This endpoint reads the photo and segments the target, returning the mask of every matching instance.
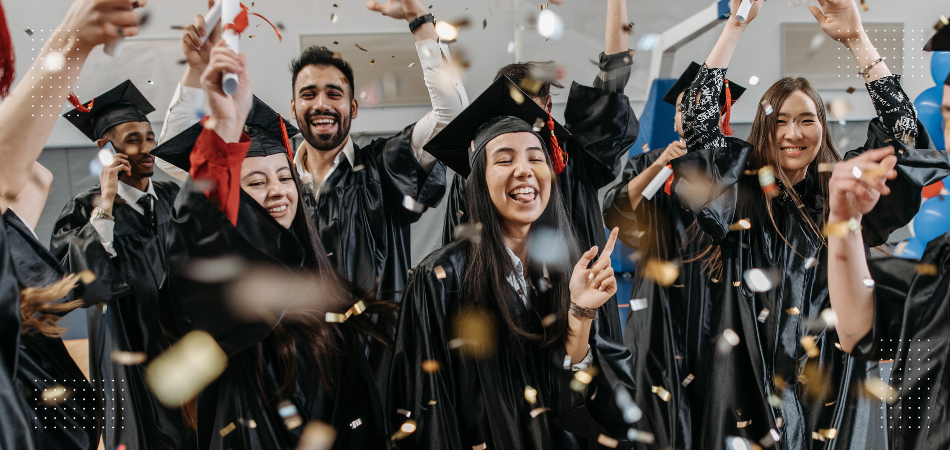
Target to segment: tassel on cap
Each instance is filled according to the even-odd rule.
[[[551,148],[552,164],[554,168],[555,174],[561,174],[566,167],[569,156],[561,147],[554,132],[554,122],[552,117],[549,112],[548,116],[547,127],[551,134]]]
[[[14,49],[7,25],[4,12],[0,3],[0,98],[6,97],[9,93],[11,87],[15,78],[15,60]]]
[[[725,80],[725,104],[721,113],[721,128],[725,136],[732,136],[735,132],[731,129],[730,122],[732,98],[729,80]]]
[[[293,162],[294,156],[292,152],[291,145],[286,127],[281,115],[278,114],[280,130],[281,134],[280,138],[282,143],[286,149],[292,163]]]
[[[80,112],[85,113],[89,113],[94,104],[95,99],[91,100],[88,105],[83,105],[79,100],[77,96],[74,92],[70,92],[68,96],[68,101]]]

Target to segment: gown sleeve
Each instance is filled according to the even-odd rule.
[[[918,213],[922,198],[922,188],[950,175],[950,167],[945,157],[930,149],[930,140],[926,131],[917,118],[916,110],[901,86],[899,75],[891,75],[866,84],[878,116],[869,124],[867,141],[862,147],[848,152],[845,156],[846,160],[856,157],[867,150],[893,146],[895,155],[898,159],[896,167],[898,177],[887,182],[892,194],[883,196],[873,210],[863,217],[862,224],[865,243],[870,246],[883,245],[893,231],[906,225]]]
[[[603,51],[599,56],[599,61],[598,66],[600,71],[594,80],[592,86],[595,88],[610,92],[623,93],[631,75],[631,64],[632,66],[631,50],[607,55]]]
[[[446,245],[455,240],[454,236],[455,228],[468,221],[467,215],[466,186],[467,179],[458,174],[453,174],[453,178],[451,184],[447,197],[447,202],[444,220],[443,235],[443,245]]]
[[[604,200],[604,220],[607,228],[619,227],[620,231],[619,238],[627,247],[638,250],[643,250],[651,239],[653,232],[650,228],[652,223],[657,223],[655,219],[658,213],[673,213],[678,207],[674,198],[661,189],[656,192],[652,199],[642,198],[636,210],[632,210],[628,188],[629,182],[651,166],[662,154],[661,149],[635,156],[629,159],[623,169],[621,180],[607,191]]]
[[[398,134],[387,139],[377,139],[366,148],[376,160],[384,193],[387,212],[405,223],[410,224],[418,221],[425,207],[437,207],[445,193],[445,180],[446,168],[443,162],[437,162],[428,173],[420,164],[411,148],[411,137],[415,125],[411,125]],[[424,205],[420,209],[417,205]]]

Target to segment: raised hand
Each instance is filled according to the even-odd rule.
[[[613,270],[610,266],[610,257],[615,245],[620,228],[614,228],[601,255],[590,269],[586,268],[597,254],[596,246],[584,253],[573,270],[569,288],[572,302],[585,308],[596,309],[605,303],[618,290]]]
[[[823,30],[828,36],[845,44],[858,41],[865,34],[857,5],[855,0],[818,0],[820,7],[810,6],[809,9]]]
[[[742,25],[747,25],[751,23],[757,16],[764,3],[764,0],[752,0],[752,5],[751,9],[747,15],[746,20]],[[743,0],[730,0],[730,7],[731,17],[730,21],[738,22],[735,18],[738,10]]]
[[[252,89],[245,55],[236,53],[228,47],[222,39],[214,46],[209,63],[201,78],[201,85],[205,92],[211,112],[210,127],[214,129],[223,140],[229,143],[238,142],[253,103]],[[239,81],[237,90],[231,97],[223,91],[222,82],[223,73],[234,73],[238,75]]]
[[[388,0],[385,6],[375,1],[367,1],[367,7],[369,10],[379,12],[386,16],[396,19],[401,19],[410,21],[420,16],[427,14],[427,10],[423,4],[418,0]]]
[[[207,66],[209,62],[212,49],[219,39],[220,35],[220,24],[212,30],[207,30],[204,18],[202,14],[196,14],[194,18],[194,24],[186,27],[181,39],[182,43],[182,50],[189,68],[198,71],[199,75]],[[201,38],[209,34],[210,34],[205,44],[202,44]],[[213,5],[215,0],[209,0],[208,4],[209,10]]]
[[[97,45],[106,43],[119,38],[138,35],[140,16],[133,9],[145,6],[148,0],[77,0],[72,4],[60,26],[60,30],[67,30],[69,42],[75,42],[79,49],[87,52]]]
[[[882,195],[888,195],[891,189],[886,186],[886,181],[895,178],[897,174],[895,167],[897,160],[892,147],[867,151],[859,156],[836,165],[829,183],[830,201],[829,222],[845,221],[854,218],[859,220],[873,209]]]
[[[662,155],[657,160],[657,164],[664,166],[674,159],[679,157],[685,155],[687,148],[686,144],[679,140],[673,142],[667,147],[663,151]]]
[[[102,169],[99,175],[100,193],[100,198],[99,202],[96,206],[108,213],[112,214],[114,202],[118,187],[120,173],[123,172],[131,176],[131,167],[127,155],[120,153],[114,155],[112,163]]]

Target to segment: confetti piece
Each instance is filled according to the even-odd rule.
[[[303,421],[295,404],[287,399],[278,404],[278,412],[283,420],[285,427],[289,430],[295,429],[303,424]]]
[[[510,95],[513,101],[518,105],[524,104],[525,98],[521,90],[516,87],[512,86],[510,88]]]
[[[544,407],[540,407],[532,410],[531,410],[529,414],[531,418],[535,418],[539,415],[549,410],[549,408]]]
[[[530,386],[526,386],[524,392],[524,397],[526,401],[533,405],[537,402],[537,390]]]
[[[146,370],[146,380],[153,393],[164,406],[171,408],[176,408],[194,398],[198,392],[220,376],[227,365],[228,360],[227,356],[211,335],[201,330],[188,333],[151,362]]]
[[[752,421],[750,419],[749,421],[745,421],[737,422],[737,428],[745,428],[749,425],[750,425]]]
[[[57,384],[44,389],[41,395],[41,403],[47,407],[52,407],[60,404],[66,401],[71,396],[71,390],[61,385]]]
[[[494,354],[496,342],[495,337],[495,324],[490,315],[484,310],[470,307],[464,309],[456,316],[453,327],[456,334],[453,339],[461,350],[464,356],[478,360],[486,359]]]
[[[423,371],[427,373],[434,373],[440,370],[440,364],[437,360],[431,359],[429,360],[423,361],[422,366]]]
[[[337,436],[337,432],[332,426],[322,422],[316,421],[310,421],[304,429],[297,445],[296,450],[331,450]],[[360,419],[351,423],[351,428],[358,421],[362,423]]]
[[[576,392],[582,392],[593,379],[597,375],[598,371],[596,367],[590,367],[587,369],[576,372],[574,377],[570,383],[570,388]]]
[[[866,278],[862,280],[866,287],[871,288],[875,287],[876,284],[874,280],[869,278]]]
[[[146,361],[147,355],[143,352],[132,352],[116,350],[113,350],[111,356],[112,361],[122,365],[128,366],[141,364]]]
[[[396,413],[405,417],[408,418],[411,416],[411,411],[404,409],[400,408],[396,410]]]
[[[819,163],[818,168],[818,172],[821,173],[829,173],[833,172],[836,165],[835,163]]]
[[[812,432],[812,439],[814,440],[818,440],[822,442],[826,442],[826,438],[817,432]]]
[[[852,110],[852,106],[849,101],[843,98],[837,98],[828,103],[828,107],[831,117],[837,120],[845,119]]]
[[[767,116],[773,114],[774,110],[771,104],[763,101],[761,104],[763,111]]]
[[[480,238],[483,227],[481,223],[473,224],[465,223],[457,226],[452,236],[457,240],[462,239],[468,240],[476,244],[480,242]]]
[[[334,41],[333,43],[336,45],[340,44],[339,43],[339,41]],[[336,57],[337,54],[335,52],[334,56],[336,59],[337,55]]]
[[[773,282],[763,269],[751,269],[744,272],[743,277],[747,286],[754,292],[767,292],[774,287]]]
[[[797,307],[793,307],[785,310],[786,313],[790,315],[797,315],[801,313],[800,309]]]
[[[337,23],[338,21],[338,15],[334,14],[331,14],[331,18],[330,19],[331,23]]]
[[[435,30],[437,35],[444,41],[448,42],[455,41],[458,36],[458,28],[452,24],[444,21],[438,21],[435,26]]]
[[[655,440],[655,436],[651,433],[638,430],[630,428],[627,433],[627,439],[631,441],[639,442],[649,444],[653,444]]]
[[[818,433],[828,439],[833,439],[835,438],[837,434],[837,430],[833,428],[829,429],[820,429]]]
[[[661,398],[664,402],[668,402],[671,398],[671,394],[667,390],[661,386],[652,386],[651,391]]]
[[[751,228],[751,224],[748,219],[742,219],[737,222],[729,226],[729,231],[747,230]]]
[[[408,67],[410,68],[414,67],[415,63],[410,63]]]
[[[549,314],[542,319],[542,326],[547,327],[551,325],[556,321],[557,317],[555,314]]]
[[[659,41],[660,36],[656,33],[649,33],[642,36],[638,42],[636,48],[637,51],[653,51]]]
[[[920,275],[929,276],[936,276],[938,272],[936,264],[928,263],[918,264],[915,269],[916,273]]]
[[[361,50],[365,52],[368,52],[368,50],[362,47],[358,44],[355,44],[356,47]]]
[[[633,424],[640,420],[643,414],[641,409],[637,406],[628,390],[622,387],[615,390],[615,400],[618,407],[621,410],[624,421],[628,424]]]
[[[779,408],[783,405],[783,400],[778,396],[774,394],[770,394],[767,400],[770,405],[774,408]]]
[[[624,32],[630,33],[633,31],[635,24],[634,22],[630,22],[626,24],[624,24],[622,28]]]
[[[33,36],[34,32],[31,28],[25,28],[24,30],[27,35],[32,36]]]
[[[375,64],[375,59],[371,59],[371,60],[370,64],[373,65]]]
[[[750,441],[746,439],[738,437],[726,437],[726,450],[761,450],[761,447],[757,444]]]
[[[674,263],[657,259],[649,259],[644,266],[643,276],[656,282],[662,286],[667,287],[673,284],[676,280],[679,274],[679,267]]]
[[[856,90],[854,87],[849,87],[846,89],[846,93],[851,94],[852,94],[857,91]]]
[[[781,437],[780,433],[775,429],[770,429],[769,433],[764,436],[759,442],[763,447],[771,447],[776,443],[780,441]]]
[[[747,169],[749,170],[745,170],[744,173],[747,176],[754,176],[758,174],[758,170],[754,169]]]
[[[861,0],[861,3],[860,1],[863,10],[866,11],[868,11],[868,6],[866,2],[866,0]]]
[[[362,425],[362,421],[361,418],[357,418],[356,420],[352,421],[349,425],[351,429],[355,429]]]
[[[236,425],[232,422],[220,430],[219,429],[219,434],[222,438],[223,437],[227,435],[231,432],[236,429]]]
[[[831,308],[827,308],[823,310],[820,317],[825,322],[826,326],[832,329],[836,327],[838,320],[836,313]]]
[[[325,318],[326,322],[333,323],[344,323],[347,318],[344,314],[329,312],[327,312]]]
[[[758,170],[758,179],[763,192],[767,197],[771,198],[778,195],[778,188],[775,181],[774,174],[772,166],[768,165],[763,167]]]
[[[434,269],[435,274],[438,279],[445,279],[447,275],[443,267],[441,266],[436,266]]]
[[[88,285],[95,281],[97,278],[92,271],[87,269],[82,271],[78,274],[80,278],[80,280],[84,285]]]
[[[544,119],[538,118],[537,118],[532,128],[535,133],[539,132],[544,128],[546,124]]]
[[[648,298],[641,298],[639,299],[635,299],[630,301],[630,311],[639,311],[648,308]]]
[[[935,31],[941,31],[945,26],[950,25],[950,19],[943,15],[941,15],[938,20],[936,24],[934,26]]]
[[[601,433],[598,437],[597,442],[602,445],[609,448],[616,448],[620,442],[617,440],[609,437]]]
[[[487,19],[484,19],[482,24],[483,26],[483,31],[487,26]]]
[[[421,213],[425,211],[426,205],[422,203],[417,201],[409,196],[405,196],[403,203],[404,208],[410,211],[417,213]]]
[[[693,374],[689,374],[681,383],[683,387],[687,387],[694,379],[695,378]]]
[[[437,401],[435,400],[430,400],[428,403],[429,406],[432,406],[437,404]]]
[[[407,437],[415,431],[417,427],[417,423],[412,420],[408,420],[403,423],[393,436],[390,438],[393,440],[399,440]]]
[[[648,143],[644,143],[641,148],[642,148],[643,152],[649,152],[650,150],[649,144]]]
[[[776,425],[778,428],[782,428],[784,423],[784,419],[780,417],[776,419]]]
[[[814,337],[810,335],[806,335],[801,338],[800,341],[808,356],[814,358],[819,356],[820,352],[816,345]]]
[[[766,323],[765,322],[768,317],[770,313],[770,312],[767,308],[763,308],[760,312],[757,318],[758,322],[762,323]]]
[[[753,85],[758,85],[760,81],[759,77],[752,75],[749,80],[749,84],[755,86]]]
[[[864,384],[866,392],[890,405],[896,402],[899,397],[897,390],[881,379],[876,377],[871,376],[866,380]]]

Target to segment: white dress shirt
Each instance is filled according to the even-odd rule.
[[[157,197],[152,182],[148,179],[148,186],[146,191],[141,191],[121,181],[118,182],[117,196],[125,200],[133,210],[142,215],[146,214],[143,207],[137,203],[141,197],[147,194],[151,195],[152,210],[154,211],[154,202]],[[111,257],[116,257],[117,253],[114,246],[114,232],[115,222],[107,219],[91,216],[90,223],[96,231],[104,248]]]

